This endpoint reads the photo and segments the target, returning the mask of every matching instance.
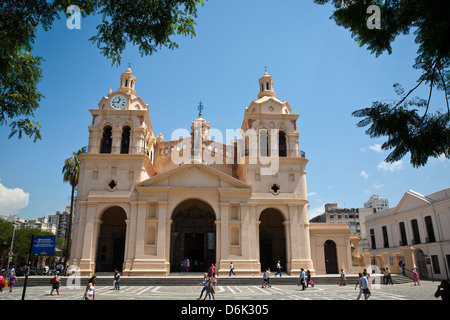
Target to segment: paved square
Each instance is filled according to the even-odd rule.
[[[215,295],[216,300],[356,300],[359,294],[359,288],[355,291],[355,284],[350,284],[346,286],[332,285],[318,285],[310,287],[303,291],[298,285],[274,285],[270,288],[263,288],[257,285],[230,285],[222,286],[218,284]],[[111,286],[97,286],[95,293],[96,300],[195,300],[200,296],[201,286],[121,286],[121,290],[115,290],[111,282]],[[414,286],[412,282],[408,283],[389,285],[375,285],[372,289],[372,294],[369,300],[441,300],[434,297],[439,281],[421,281],[421,286]],[[55,292],[50,296],[51,286],[27,286],[25,300],[82,300],[85,287],[72,288],[61,286],[59,297]],[[0,296],[0,300],[22,300],[22,287],[13,288],[12,294],[8,293],[7,287]]]

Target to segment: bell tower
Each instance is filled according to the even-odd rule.
[[[149,117],[149,106],[139,97],[135,95],[136,77],[129,67],[120,77],[120,86],[116,91],[111,91],[99,101],[98,108],[89,110],[92,116],[92,123],[89,127],[89,143],[85,153],[82,157],[85,167],[80,174],[85,180],[90,181],[86,186],[81,185],[79,192],[84,193],[90,190],[105,190],[110,192],[132,190],[134,183],[150,177],[156,173],[153,167],[154,148],[156,140]]]

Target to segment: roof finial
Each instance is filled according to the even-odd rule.
[[[267,73],[267,66],[265,66],[265,73]]]
[[[200,119],[202,116],[202,111],[204,107],[203,106],[201,100],[200,101],[200,102],[198,106],[199,114]]]

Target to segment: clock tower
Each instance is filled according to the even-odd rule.
[[[111,91],[99,101],[98,109],[89,109],[92,116],[92,123],[89,127],[89,142],[86,153],[81,156],[84,164],[80,173],[81,179],[89,182],[89,187],[79,188],[83,190],[106,190],[111,192],[120,191],[131,191],[136,181],[141,181],[154,175],[155,171],[153,167],[154,149],[156,141],[149,117],[149,107],[135,92],[136,77],[129,67],[120,77],[120,86],[116,91]]]

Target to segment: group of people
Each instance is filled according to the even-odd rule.
[[[7,273],[5,269],[1,269],[0,278],[0,294],[2,294],[5,287],[9,287],[9,294],[11,294],[14,286],[17,280],[17,279],[14,268],[9,269]]]
[[[215,291],[217,283],[217,277],[216,270],[214,264],[212,264],[207,273],[204,273],[204,277],[202,282],[198,285],[202,285],[202,289],[199,298],[197,298],[197,300],[201,300],[204,292],[206,296],[202,299],[205,300],[208,295],[210,300],[212,295],[213,300],[215,300]]]
[[[310,270],[306,270],[306,273],[305,271],[302,267],[301,270],[299,277],[299,281],[297,285],[300,286],[300,285],[302,286],[302,290],[304,290],[310,286],[314,287],[314,284],[311,278],[311,275]]]
[[[361,299],[361,295],[364,295],[364,299],[367,300],[371,296],[371,292],[370,290],[371,288],[370,275],[364,268],[364,271],[358,275],[358,279],[355,287],[355,291],[359,285],[359,289],[360,287],[359,295],[357,296],[357,300]]]

